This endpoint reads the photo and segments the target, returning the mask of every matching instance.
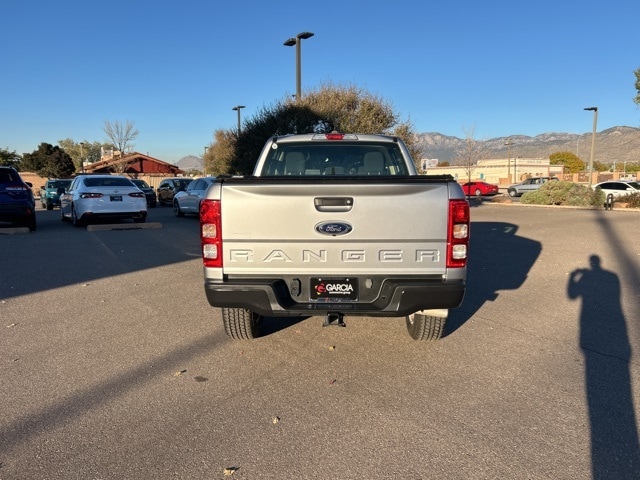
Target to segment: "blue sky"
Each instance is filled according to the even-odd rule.
[[[55,144],[66,137],[78,141],[105,141],[104,120],[133,121],[139,132],[134,149],[172,163],[187,155],[202,155],[215,130],[237,128],[237,114],[231,108],[243,104],[242,120],[295,92],[295,48],[282,45],[286,39],[306,30],[316,35],[302,43],[302,90],[328,82],[357,85],[387,100],[404,119],[413,122],[416,132],[436,132],[462,138],[471,130],[477,140],[513,135],[536,135],[548,132],[590,133],[594,115],[583,107],[598,106],[598,131],[615,126],[640,127],[640,110],[633,100],[636,94],[634,70],[640,67],[637,32],[640,3],[634,0],[535,0],[467,0],[413,1],[343,0],[333,2],[238,0],[0,0],[2,75],[0,79],[0,147],[21,153],[34,151],[41,142]]]

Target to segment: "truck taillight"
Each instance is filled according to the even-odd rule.
[[[449,200],[449,207],[448,231],[447,240],[447,268],[457,268],[466,267],[469,241],[469,234],[470,216],[469,205],[466,200]]]
[[[220,200],[205,200],[201,202],[200,211],[200,223],[201,239],[203,262],[205,267],[211,267],[222,268],[222,243]]]

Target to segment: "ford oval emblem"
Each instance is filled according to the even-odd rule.
[[[353,227],[349,224],[344,222],[323,222],[315,226],[315,230],[319,233],[326,235],[337,236],[346,234],[352,231]]]

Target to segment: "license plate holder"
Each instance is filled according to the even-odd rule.
[[[122,201],[122,195],[111,195],[110,197],[110,201],[114,202],[115,201]]]
[[[321,302],[354,302],[358,300],[359,291],[357,278],[345,277],[337,278],[314,277],[310,279],[310,301]]]

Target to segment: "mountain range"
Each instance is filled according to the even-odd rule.
[[[189,172],[190,170],[194,170],[203,171],[203,163],[204,161],[202,157],[190,155],[183,157],[174,164],[186,172]]]
[[[522,135],[516,135],[494,138],[486,140],[475,139],[484,158],[506,158],[510,157],[537,158],[548,158],[552,153],[567,151],[575,154],[585,162],[589,161],[591,149],[592,133],[577,134],[563,133],[545,133],[533,137]],[[617,126],[595,133],[595,153],[594,160],[609,164],[640,161],[640,128]],[[460,152],[464,150],[466,139],[443,135],[439,133],[422,133],[417,135],[417,146],[422,152],[422,158],[435,159],[454,163]]]
[[[577,134],[565,133],[545,133],[533,137],[522,135],[515,135],[484,140],[475,139],[484,158],[512,158],[516,157],[531,158],[548,158],[553,153],[567,151],[575,154],[585,162],[589,161],[591,149],[592,133]],[[640,161],[640,128],[618,126],[597,132],[595,138],[595,160],[606,164],[619,163],[630,163]],[[454,164],[460,152],[464,150],[466,139],[430,132],[416,134],[416,146],[423,153],[421,158],[436,159]],[[194,169],[202,171],[203,159],[197,156],[190,155],[180,159],[175,165],[186,171]]]

